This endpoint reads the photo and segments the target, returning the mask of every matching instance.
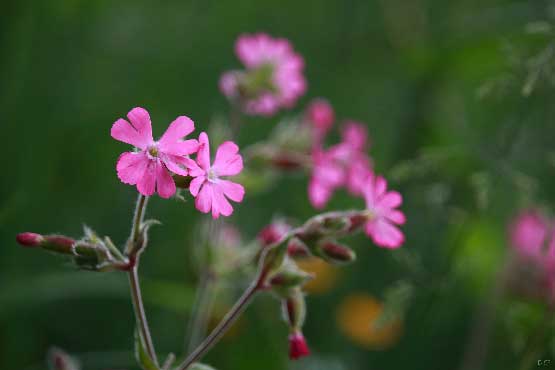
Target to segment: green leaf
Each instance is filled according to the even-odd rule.
[[[151,358],[146,350],[143,339],[138,330],[135,330],[135,356],[137,361],[143,370],[160,370],[155,364]]]

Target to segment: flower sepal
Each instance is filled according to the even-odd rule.
[[[269,281],[269,285],[273,292],[282,297],[286,298],[291,295],[291,289],[301,287],[306,283],[314,278],[314,275],[304,271],[297,266],[290,258],[287,258],[280,271],[275,274]]]

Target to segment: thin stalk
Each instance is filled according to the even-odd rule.
[[[132,228],[130,236],[130,240],[128,245],[128,249],[139,240],[140,234],[141,225],[143,221],[145,212],[146,210],[146,206],[148,198],[140,193],[137,202],[137,203],[133,220]]]
[[[137,323],[146,348],[147,353],[158,367],[158,362],[146,316],[140,286],[138,272],[139,262],[141,249],[144,245],[136,245],[140,241],[141,231],[141,226],[143,222],[145,212],[148,198],[140,194],[138,198],[133,220],[131,232],[126,249],[126,253],[130,260],[130,267],[128,273],[132,301]]]
[[[203,342],[198,346],[196,350],[187,357],[177,368],[179,370],[187,370],[192,364],[196,362],[208,352],[221,338],[225,333],[235,322],[241,314],[248,306],[251,302],[260,288],[259,279],[250,285],[224,318]]]
[[[138,326],[145,344],[147,352],[156,365],[158,366],[158,361],[151,336],[147,320],[143,303],[138,274],[138,262],[131,269],[128,273],[134,310]]]

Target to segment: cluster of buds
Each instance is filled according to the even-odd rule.
[[[128,270],[130,266],[129,259],[123,256],[115,246],[109,237],[101,238],[90,228],[85,227],[83,238],[76,240],[67,236],[61,235],[45,235],[29,232],[20,233],[16,237],[16,241],[21,245],[28,248],[40,248],[53,253],[71,258],[77,267],[84,270],[99,271]]]
[[[281,303],[285,320],[289,327],[289,354],[291,359],[297,359],[310,353],[305,339],[302,330],[306,315],[306,307],[304,295],[302,291],[303,285],[312,279],[313,275],[302,270],[295,261],[299,258],[313,256],[333,264],[346,264],[354,261],[356,256],[353,250],[337,241],[341,237],[357,232],[367,219],[368,215],[365,211],[350,211],[346,212],[332,212],[318,215],[310,219],[303,225],[297,228],[293,228],[283,220],[278,220],[262,229],[258,237],[261,248],[260,283],[263,289],[272,291]]]

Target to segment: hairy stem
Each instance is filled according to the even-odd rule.
[[[128,274],[131,290],[132,299],[137,323],[147,351],[149,355],[158,367],[158,362],[156,354],[150,332],[147,320],[143,303],[138,274],[138,262],[131,269]]]
[[[143,221],[148,198],[143,195],[139,195],[136,207],[131,231],[126,250],[128,256],[130,261],[130,267],[128,273],[132,301],[138,328],[145,344],[147,353],[158,367],[158,362],[146,316],[141,292],[138,273],[140,254],[143,245],[136,245],[141,242],[141,225]]]

